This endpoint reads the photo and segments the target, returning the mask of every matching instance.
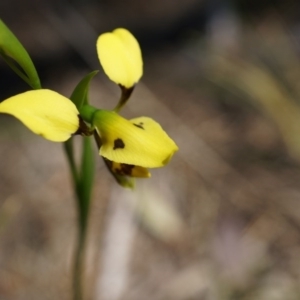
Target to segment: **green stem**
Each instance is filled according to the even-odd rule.
[[[84,252],[86,236],[86,228],[87,228],[86,224],[82,227],[83,223],[79,221],[79,227],[77,246],[74,259],[73,280],[73,299],[76,300],[82,300],[83,298],[83,292],[82,285],[84,258]]]
[[[79,109],[80,113],[80,115],[84,121],[89,122],[87,123],[93,124],[94,115],[97,111],[99,109],[97,109],[92,106],[88,105],[84,105]]]
[[[70,168],[70,172],[71,172],[74,190],[76,194],[77,201],[78,223],[78,234],[77,241],[76,250],[74,258],[73,281],[73,300],[83,300],[83,291],[82,284],[83,280],[84,252],[86,236],[89,207],[92,183],[89,185],[84,184],[84,180],[83,179],[86,171],[82,166],[82,174],[79,174],[75,161],[74,155],[72,138],[64,144],[65,151]],[[86,144],[88,144],[86,141],[83,151],[90,150]],[[83,161],[83,165],[84,165],[86,161]]]
[[[74,157],[73,144],[73,140],[71,137],[69,140],[64,143],[64,149],[66,154],[70,169],[73,181],[74,187],[75,189],[78,184],[79,180],[78,170],[77,172],[77,170]]]

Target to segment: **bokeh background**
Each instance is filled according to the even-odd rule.
[[[109,0],[64,1],[28,0],[1,0],[0,16],[18,37],[29,52],[39,72],[43,86],[69,96],[80,79],[92,70],[101,70],[91,84],[90,101],[96,106],[109,109],[115,107],[120,90],[104,76],[97,58],[95,42],[99,34],[121,26],[130,29],[139,40],[144,54],[144,76],[122,114],[128,118],[146,115],[158,120],[181,149],[164,169],[153,170],[151,180],[138,180],[135,192],[119,188],[98,157],[86,252],[84,290],[86,299],[113,300],[279,300],[300,299],[300,65],[299,54],[300,30],[298,1],[208,0],[165,1]],[[0,119],[0,300],[17,300],[72,299],[72,262],[76,240],[76,205],[62,145],[44,140],[30,132],[19,121],[3,114]],[[29,89],[0,59],[0,100]]]

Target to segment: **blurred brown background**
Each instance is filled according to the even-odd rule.
[[[253,300],[279,300],[300,299],[300,124],[299,1],[220,1],[189,0],[183,1],[91,0],[87,1],[3,0],[0,4],[0,16],[23,43],[35,62],[43,86],[69,96],[80,79],[92,70],[101,69],[91,86],[90,99],[94,105],[103,108],[114,108],[120,92],[103,74],[96,55],[95,40],[100,33],[122,26],[130,29],[140,42],[144,55],[144,76],[122,114],[128,118],[146,115],[158,120],[181,149],[166,168],[152,171],[152,179],[138,181],[135,193],[118,187],[105,168],[101,159],[97,158],[97,170],[86,253],[85,292],[86,299],[121,300]],[[62,145],[46,141],[28,131],[20,122],[3,114],[0,123],[0,300],[71,299],[72,260],[76,235],[76,207]],[[0,100],[29,88],[0,60]]]

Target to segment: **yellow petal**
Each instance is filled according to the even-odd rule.
[[[146,168],[150,168],[161,167],[168,163],[172,156],[178,149],[177,145],[174,142],[166,133],[157,122],[147,117],[141,117],[129,121],[112,111],[98,110],[94,116],[94,123],[102,138],[103,143],[99,154],[113,162],[139,166]]]
[[[49,140],[57,142],[65,141],[74,133],[78,130],[79,124],[79,113],[75,105],[67,98],[53,91],[44,89],[25,92],[12,97],[0,103],[0,113],[6,113],[12,115],[21,121],[26,126],[35,133]]]
[[[128,88],[134,86],[140,79],[143,73],[143,65],[142,56],[139,44],[133,35],[127,30],[122,28],[118,28],[111,33],[105,33],[99,36],[97,43],[97,50],[99,59],[104,71],[109,78],[116,83]]]

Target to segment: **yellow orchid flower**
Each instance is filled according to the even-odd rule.
[[[115,163],[137,166],[144,168],[152,168],[161,167],[167,164],[177,150],[178,148],[174,141],[170,138],[157,122],[150,118],[146,117],[141,117],[130,120],[127,120],[113,111],[97,110],[93,115],[93,123],[100,135],[102,140],[102,145],[100,149],[100,155],[109,160]]]
[[[18,119],[33,132],[51,141],[58,142],[66,141],[73,134],[79,129],[79,113],[75,105],[67,98],[51,90],[43,89],[35,90],[19,94],[9,98],[0,103],[0,113],[4,113],[12,115]]]
[[[114,82],[128,89],[133,87],[140,79],[143,73],[143,64],[140,46],[134,36],[127,30],[123,28],[118,28],[112,32],[101,34],[97,41],[97,51],[100,62],[107,76]]]

